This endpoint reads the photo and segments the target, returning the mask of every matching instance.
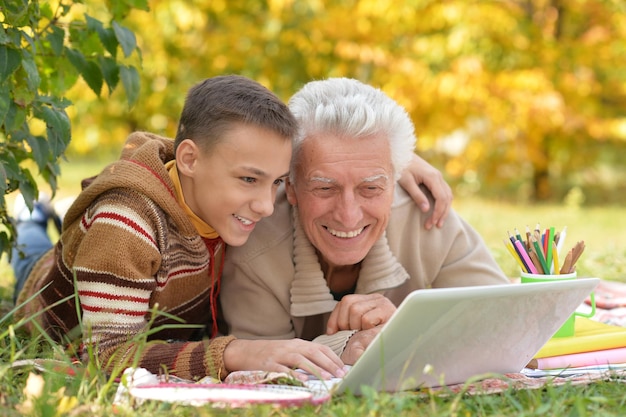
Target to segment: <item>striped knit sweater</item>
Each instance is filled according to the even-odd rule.
[[[82,336],[82,359],[87,360],[89,351],[94,351],[101,366],[108,370],[130,366],[143,367],[154,373],[166,372],[188,379],[200,378],[208,375],[222,379],[228,374],[223,365],[223,351],[233,337],[204,337],[216,332],[217,314],[217,296],[225,246],[221,239],[205,239],[200,237],[176,199],[173,185],[164,164],[173,158],[173,141],[146,133],[133,133],[127,141],[120,160],[106,167],[101,174],[89,181],[65,217],[63,233],[55,248],[40,260],[29,277],[17,303],[36,295],[21,311],[21,316],[32,317],[37,312],[45,310],[36,320],[56,341],[67,342]],[[74,305],[77,297],[79,301],[79,309]]]

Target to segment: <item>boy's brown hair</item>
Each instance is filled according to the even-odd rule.
[[[243,76],[235,75],[226,75],[209,78],[193,86],[188,92],[182,112],[175,139],[175,148],[182,140],[191,139],[205,152],[210,150],[228,130],[238,123],[250,124],[268,129],[277,133],[287,139],[291,140],[297,131],[297,123],[289,108],[272,92],[257,82]]]

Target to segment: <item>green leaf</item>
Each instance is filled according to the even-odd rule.
[[[39,102],[44,103],[53,107],[57,107],[61,109],[65,109],[73,104],[72,101],[64,97],[52,96],[45,96],[41,95],[38,99]]]
[[[14,153],[10,151],[3,149],[2,158],[2,166],[5,173],[6,178],[9,179],[18,177],[20,172],[20,168],[19,163],[15,157]]]
[[[61,55],[63,51],[65,32],[64,30],[56,26],[51,26],[51,31],[47,35],[47,39],[49,42],[53,53],[57,56]]]
[[[39,10],[42,18],[43,17],[48,20],[52,20],[54,17],[54,13],[51,6],[47,1],[46,3],[40,4]]]
[[[2,159],[3,163],[0,166],[0,198],[3,198],[8,188],[8,180],[7,173],[4,167],[5,163],[4,162],[4,153]]]
[[[10,256],[10,251],[12,247],[11,239],[9,238],[9,234],[3,231],[1,232],[0,233],[0,253],[3,253],[8,252]],[[4,199],[3,197],[2,200],[1,206],[3,207],[5,206]],[[4,223],[4,218],[3,221]]]
[[[41,172],[41,176],[45,179],[53,193],[55,193],[58,187],[57,183],[57,179],[60,174],[60,167],[57,159],[53,162],[49,161]]]
[[[114,57],[117,55],[117,48],[119,43],[112,28],[105,28],[102,23],[102,22],[87,15],[86,14],[87,25],[88,29],[95,31],[98,35],[100,41],[107,51]]]
[[[119,82],[120,71],[117,63],[114,59],[108,58],[100,58],[100,66],[103,73],[104,79],[109,89],[110,94],[116,87]]]
[[[125,66],[121,65],[119,69],[120,69],[120,74],[124,88],[126,92],[129,107],[132,107],[136,102],[139,96],[140,86],[140,79],[139,74],[136,68],[131,66]]]
[[[0,84],[0,126],[4,125],[5,118],[9,110],[9,108],[12,102],[8,85],[4,84]]]
[[[136,41],[135,35],[133,32],[117,23],[116,21],[112,21],[112,26],[116,37],[122,48],[125,57],[130,56],[137,46]]]
[[[32,152],[32,158],[35,162],[40,170],[45,166],[48,160],[49,156],[49,144],[45,137],[39,136],[35,136],[31,134],[27,134],[26,140]]]
[[[87,14],[85,14],[85,17],[87,25],[87,29],[91,31],[96,31],[96,33],[99,29],[103,28],[103,26],[102,22],[94,18]]]
[[[2,1],[2,12],[5,18],[3,22],[11,26],[23,26],[28,19],[28,3],[30,3],[26,0],[15,0],[11,1]]]
[[[93,91],[99,96],[101,92],[102,88],[103,80],[103,76],[100,68],[95,61],[87,61],[87,66],[85,71],[81,73],[82,76]]]
[[[44,94],[51,94],[61,97],[66,94],[66,91],[72,87],[76,82],[79,76],[79,74],[66,56],[59,57],[51,57],[46,60],[49,65],[51,66],[46,81],[45,79],[46,88],[43,88],[44,81],[42,83],[42,90]]]
[[[17,28],[8,26],[10,27],[0,27],[0,44],[11,44],[17,48],[19,48],[21,44],[22,36],[24,32]]]
[[[10,38],[6,32],[5,28],[2,26],[0,26],[0,44],[5,44],[9,43],[10,39]]]
[[[11,132],[12,132],[20,128],[26,121],[26,111],[24,107],[19,107],[15,101],[10,101],[8,110],[6,113],[4,122],[5,130]]]
[[[21,60],[21,56],[18,50],[8,47],[4,45],[0,45],[0,82],[5,81],[8,77],[12,75],[15,70],[20,66]]]
[[[35,99],[41,81],[37,67],[32,54],[25,49],[21,49],[21,55],[22,59],[20,67],[14,72],[14,80],[12,94],[14,103],[22,107],[26,107]]]
[[[39,71],[33,56],[29,53],[23,50],[22,55],[22,61],[21,65],[24,70],[26,75],[26,79],[29,89],[36,93],[41,81],[39,74]]]
[[[67,47],[81,52],[86,57],[90,57],[103,54],[105,50],[96,30],[89,30],[83,22],[74,21],[69,24],[69,44],[66,44]]]
[[[59,109],[54,107],[44,106],[41,115],[47,126],[47,137],[50,149],[53,151],[53,158],[62,155],[70,141],[71,136],[70,121],[67,115],[63,109]]]
[[[33,202],[37,199],[38,195],[38,189],[37,184],[29,170],[25,169],[21,169],[20,172],[19,189],[28,207],[32,210]]]
[[[103,81],[102,73],[99,67],[95,62],[87,60],[82,53],[74,49],[65,47],[65,52],[69,60],[78,71],[91,89],[99,96],[100,95]]]
[[[47,131],[47,142],[44,144],[39,143],[39,137],[31,137],[27,138],[31,147],[37,146],[42,150],[41,159],[36,160],[41,169],[50,158],[54,159],[63,154],[70,140],[71,134],[70,121],[64,109],[54,106],[50,106],[41,102],[34,109],[34,113],[35,117],[42,120],[46,123]]]

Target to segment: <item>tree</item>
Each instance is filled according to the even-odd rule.
[[[24,0],[0,0],[0,107],[0,217],[4,230],[0,228],[0,253],[9,252],[15,237],[15,229],[8,216],[5,195],[19,189],[30,210],[38,197],[39,189],[33,170],[55,191],[60,159],[63,158],[71,137],[71,124],[66,110],[72,103],[65,97],[66,93],[81,77],[95,94],[101,96],[104,85],[110,95],[121,82],[126,94],[129,107],[136,102],[139,92],[139,73],[137,69],[141,58],[134,33],[120,23],[134,9],[147,10],[147,0],[111,0],[108,9],[97,3],[86,5],[84,1],[62,0],[55,2],[44,2]]]
[[[512,196],[535,201],[560,200],[570,187],[590,182],[580,181],[602,161],[608,161],[612,172],[620,169],[609,150],[626,146],[623,109],[626,102],[626,71],[621,57],[626,49],[626,2],[613,0],[336,0],[319,1],[295,0],[240,0],[233,2],[206,0],[152,0],[153,13],[146,19],[142,14],[133,24],[138,37],[153,37],[164,41],[146,43],[145,88],[157,85],[161,88],[142,103],[128,126],[163,132],[171,129],[182,103],[181,92],[201,78],[222,73],[239,73],[260,81],[286,100],[308,80],[337,76],[354,77],[382,89],[406,107],[415,123],[418,136],[418,151],[445,170],[450,181],[460,186],[455,191],[479,192],[485,196]]]

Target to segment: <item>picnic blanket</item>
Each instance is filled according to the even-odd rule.
[[[258,371],[241,371],[232,373],[222,382],[208,378],[198,381],[189,381],[168,375],[155,375],[141,368],[128,368],[119,381],[114,403],[123,406],[131,406],[151,400],[182,403],[194,406],[209,404],[214,407],[245,407],[256,404],[269,404],[279,407],[293,407],[308,404],[318,405],[331,400],[332,396],[328,389],[319,389],[319,384],[307,385],[285,373]],[[510,389],[540,389],[550,384],[555,386],[567,384],[583,385],[602,380],[626,383],[626,365],[619,367],[609,367],[558,373],[537,373],[530,370],[505,375],[481,375],[464,383],[432,388],[426,388],[404,393],[402,395],[453,395],[462,394],[477,395],[498,393]],[[626,283],[602,280],[595,290],[596,313],[593,319],[608,324],[626,327]],[[16,360],[14,367],[34,367],[37,371],[61,372],[74,378],[79,363],[68,364],[60,361],[47,359]],[[589,298],[581,307],[589,307]]]
[[[599,284],[594,291],[595,295],[596,311],[593,320],[617,326],[626,327],[626,283],[614,281],[601,280]],[[590,305],[592,301],[588,297],[584,304]]]

